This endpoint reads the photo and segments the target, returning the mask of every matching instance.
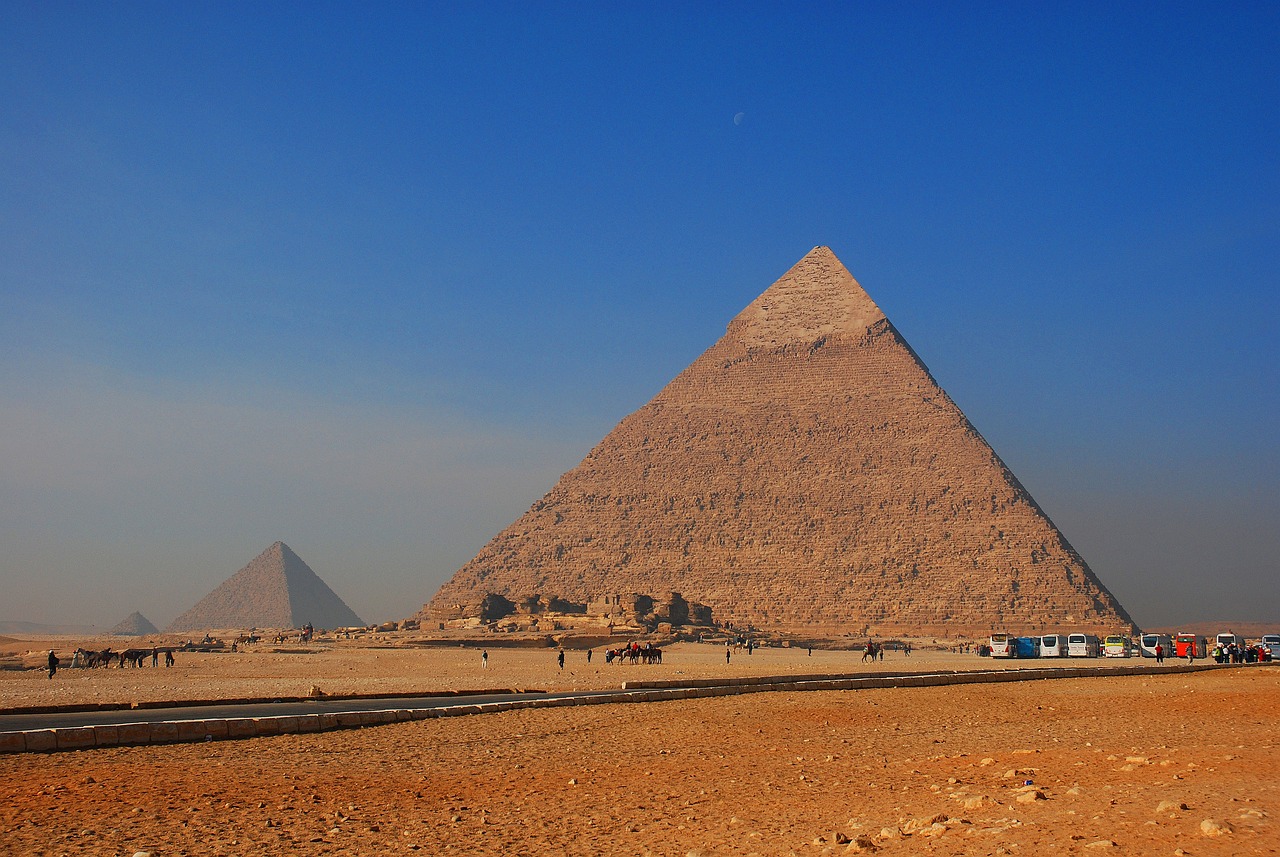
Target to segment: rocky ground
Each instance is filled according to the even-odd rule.
[[[40,755],[0,756],[0,854],[168,855],[452,853],[499,854],[1083,854],[1273,854],[1280,850],[1277,733],[1280,722],[1280,669],[1264,666],[1196,673],[911,689],[759,694],[637,705],[528,710],[320,734]],[[398,652],[355,650],[291,656],[309,672],[285,680],[340,687],[368,680],[389,688],[398,680],[431,685],[476,678],[478,652]],[[262,651],[262,659],[210,655],[173,670],[97,672],[99,682],[156,680],[207,697],[263,686],[286,669]],[[548,685],[579,680],[555,670],[552,652],[490,652],[493,684]],[[690,647],[660,668],[665,676],[739,668],[746,654],[724,668],[723,653]],[[62,672],[51,682],[36,674],[6,675],[0,685],[5,707],[63,680]],[[753,654],[750,668],[768,671],[811,658],[801,650]],[[603,682],[581,653],[570,653],[569,671]],[[814,652],[813,667],[849,663],[850,655]]]

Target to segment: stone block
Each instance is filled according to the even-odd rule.
[[[102,725],[93,727],[95,747],[107,747],[119,745],[120,741],[119,737],[120,727],[116,725]]]
[[[272,718],[276,724],[278,734],[294,734],[300,731],[298,725],[299,717],[295,716],[281,716]]]
[[[25,733],[20,731],[14,732],[0,732],[0,753],[18,753],[26,751],[26,740]]]
[[[96,747],[93,727],[81,727],[59,728],[54,730],[57,750],[82,749]]]
[[[279,718],[275,717],[264,717],[260,718],[253,718],[257,735],[275,735],[280,734],[280,727]]]
[[[225,721],[227,736],[231,738],[237,738],[254,737],[258,734],[256,721],[251,718],[238,718]]]
[[[54,730],[34,730],[25,732],[25,739],[26,751],[33,752],[51,751],[57,749],[57,742]]]
[[[136,745],[147,744],[152,741],[152,724],[146,723],[130,723],[117,725],[117,742],[122,745]]]
[[[190,720],[188,721],[180,721],[175,724],[177,728],[177,740],[181,742],[195,742],[204,741],[208,733],[205,721],[201,720]]]

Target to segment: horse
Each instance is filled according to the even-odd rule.
[[[119,666],[122,668],[128,665],[135,667],[141,667],[143,660],[151,654],[150,649],[133,649],[131,648],[119,654]]]
[[[98,667],[96,666],[108,667],[113,659],[117,659],[120,656],[109,648],[95,652],[85,652],[85,656],[86,667]]]
[[[662,664],[662,652],[661,648],[655,647],[651,647],[641,650],[642,662],[648,664]]]
[[[872,643],[868,643],[865,649],[862,661],[864,663],[869,659],[875,661],[881,649],[880,645]]]

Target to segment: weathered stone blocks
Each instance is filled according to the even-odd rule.
[[[540,501],[481,550],[425,607],[420,617],[456,615],[457,605],[478,605],[492,592],[518,605],[536,593],[552,592],[576,603],[608,602],[608,593],[676,592],[711,607],[717,620],[768,628],[864,633],[976,633],[1004,627],[1106,629],[1133,628],[1125,612],[937,383],[886,317],[827,248],[816,248],[732,321],[725,335],[647,404],[623,420]]]

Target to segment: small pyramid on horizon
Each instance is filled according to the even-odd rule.
[[[991,631],[1134,629],[1132,620],[939,384],[891,322],[828,247],[816,247],[737,315],[722,337],[641,408],[626,417],[543,497],[458,571],[417,614],[424,620],[481,616],[481,604],[491,592],[514,602],[541,594],[579,603],[614,595],[675,593],[709,606],[718,624],[809,633],[983,635]]]
[[[113,635],[130,636],[141,636],[159,633],[158,628],[143,615],[139,612],[135,611],[111,629],[109,633]]]
[[[298,628],[308,623],[317,628],[356,627],[365,624],[303,560],[282,542],[277,541],[242,569],[224,582],[170,624],[166,631],[186,631],[229,628]]]

